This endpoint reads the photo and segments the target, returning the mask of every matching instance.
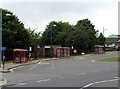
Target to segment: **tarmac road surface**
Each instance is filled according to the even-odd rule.
[[[118,79],[119,81],[118,72],[118,63],[116,62],[92,62],[92,60],[96,60],[104,58],[114,57],[118,56],[118,52],[111,52],[109,53],[97,55],[91,55],[79,56],[67,58],[62,59],[58,60],[49,61],[41,62],[37,64],[33,64],[19,67],[19,68],[13,70],[13,72],[3,74],[3,77],[8,80],[8,83],[4,86],[7,87],[81,87],[81,89],[83,89],[87,87],[118,87]]]

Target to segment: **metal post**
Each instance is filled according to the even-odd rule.
[[[50,42],[51,44],[50,45],[51,57],[52,60],[52,25],[50,25],[50,31],[51,29],[50,35],[50,39],[51,37]]]
[[[4,49],[3,51],[3,58],[2,56],[3,60],[2,58],[3,62],[2,60],[3,67],[3,71],[4,70],[4,66],[5,62],[4,57]]]
[[[103,26],[103,37],[104,35],[104,31],[108,29],[104,29],[104,27]]]
[[[104,35],[104,26],[103,28],[103,37]]]
[[[52,29],[53,31],[52,26],[56,26],[57,25],[52,25],[51,23],[50,28],[51,32],[50,33],[50,39],[51,37],[50,42],[51,43],[50,46],[51,56],[52,66],[52,70],[54,67],[54,63],[52,59],[53,55],[52,44],[52,31],[53,33]]]
[[[108,29],[104,29],[104,26],[103,28],[103,37],[106,37],[104,35],[104,31]],[[105,42],[104,44],[104,52],[105,50]]]
[[[2,54],[1,50],[2,46],[2,41],[1,43],[2,39],[2,9],[0,9],[0,43],[1,41],[0,46],[0,67],[1,69],[2,61],[2,55],[1,52]]]
[[[51,30],[50,35],[50,50],[51,52],[50,51],[52,65],[52,69],[53,69],[53,65],[52,54],[52,23],[50,26],[50,32]]]

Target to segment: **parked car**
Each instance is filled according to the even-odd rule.
[[[114,48],[112,47],[105,47],[105,51],[113,51]]]
[[[118,46],[117,51],[120,51],[120,46]]]

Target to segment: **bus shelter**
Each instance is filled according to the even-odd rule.
[[[24,63],[29,61],[28,58],[29,60],[28,51],[29,50],[23,49],[14,49],[13,52],[13,63]]]
[[[104,46],[102,45],[95,45],[95,54],[101,54],[105,53]]]
[[[57,47],[56,52],[56,57],[59,58],[70,57],[70,48],[68,47]]]

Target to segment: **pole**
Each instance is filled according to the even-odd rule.
[[[0,67],[1,69],[2,59],[2,54],[1,50],[2,46],[2,8],[0,8]]]
[[[105,30],[106,30],[108,29],[104,29],[104,28],[103,26],[103,37],[104,35]]]
[[[4,55],[4,49],[3,51],[3,60],[2,58],[3,62],[2,60],[3,68],[4,71],[4,62],[5,64]]]
[[[50,47],[51,53],[51,60],[52,58],[52,25],[50,26],[51,28],[51,32],[50,37],[51,35],[50,43],[51,43]]]
[[[52,53],[52,23],[50,26],[51,33],[50,31],[50,38],[51,36],[50,43],[50,47],[51,55],[50,53],[51,57],[52,67],[53,70],[53,66]]]
[[[103,28],[103,37],[104,35],[104,26]]]
[[[53,29],[51,28],[56,26],[57,25],[53,25],[51,22],[50,27],[50,31],[51,29],[50,35],[50,39],[51,37],[50,42],[51,40],[50,45],[51,56],[52,66],[52,70],[54,67],[54,63],[52,59],[53,55],[52,42],[53,44],[52,39],[53,38],[52,35]]]

